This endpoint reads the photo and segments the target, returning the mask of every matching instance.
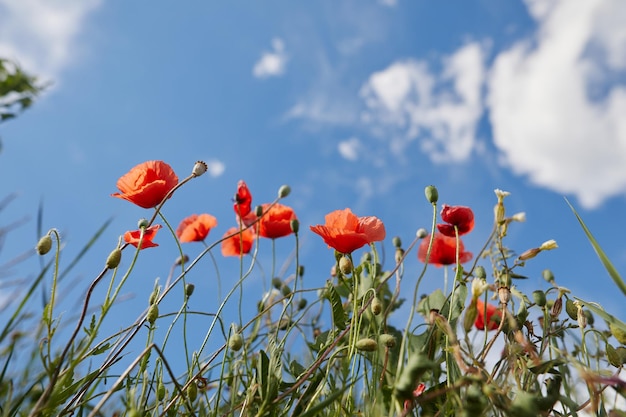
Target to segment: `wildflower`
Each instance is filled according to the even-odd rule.
[[[205,240],[211,229],[217,225],[217,221],[215,217],[209,214],[192,214],[181,221],[176,231],[177,236],[181,242],[196,242]]]
[[[456,238],[449,237],[439,233],[435,233],[429,260],[428,263],[438,267],[445,265],[456,264],[456,254],[457,250],[456,245]],[[430,234],[421,241],[418,251],[418,259],[423,262],[426,262],[426,257],[430,240]],[[459,239],[459,263],[464,263],[469,261],[473,256],[471,252],[465,252],[463,242]]]
[[[489,286],[484,278],[474,278],[472,281],[471,286],[472,299],[477,299],[487,290]]]
[[[52,246],[52,239],[49,234],[47,234],[42,237],[41,237],[36,246],[36,250],[39,255],[43,255],[47,254],[50,250]]]
[[[292,208],[279,204],[274,204],[270,209],[270,204],[263,204],[262,207],[263,213],[256,226],[257,233],[262,237],[273,239],[286,236],[292,233],[291,221],[297,218]]]
[[[481,330],[485,330],[485,307],[486,309],[486,314],[487,330],[493,330],[498,329],[502,316],[502,312],[495,306],[491,304],[484,304],[482,300],[478,299],[476,302],[477,311],[478,313],[474,324],[477,329]]]
[[[250,252],[254,241],[254,235],[250,229],[241,230],[238,234],[238,230],[235,226],[226,231],[223,237],[231,235],[231,237],[222,241],[221,246],[222,256],[241,256]]]
[[[413,391],[412,393],[413,397],[413,400],[405,400],[404,403],[404,410],[408,412],[414,408],[415,404],[414,405],[414,400],[422,394],[426,389],[426,388],[425,384],[421,383],[419,383]]]
[[[127,231],[123,237],[125,242],[134,246],[139,247],[140,242],[141,244],[140,249],[142,249],[159,246],[152,241],[161,227],[161,225],[154,225],[144,230],[143,239],[141,235],[141,230]]]
[[[455,227],[459,236],[470,232],[474,226],[474,215],[472,211],[469,207],[461,206],[450,206],[443,204],[441,214],[442,220],[449,224],[437,224],[438,231],[447,236],[455,237]]]
[[[384,239],[386,234],[384,225],[381,220],[373,216],[359,217],[353,214],[349,208],[333,211],[325,216],[325,225],[318,225],[309,227],[313,232],[321,236],[327,245],[344,254],[351,252],[375,241],[380,241]]]
[[[121,198],[131,202],[143,208],[149,208],[156,207],[165,197],[178,183],[178,177],[170,166],[166,163],[162,161],[148,161],[134,167],[117,181],[117,187],[122,193],[111,194],[114,197]]]
[[[237,191],[234,197],[234,203],[233,207],[235,212],[238,216],[243,218],[250,213],[251,209],[252,200],[252,196],[246,184],[243,180],[239,180],[237,187]]]
[[[550,250],[558,248],[557,244],[555,240],[549,240],[545,242],[538,248],[541,250]]]

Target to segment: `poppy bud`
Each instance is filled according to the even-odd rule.
[[[157,304],[152,304],[149,309],[147,315],[147,321],[151,324],[149,325],[153,325],[158,317],[159,313],[158,306]]]
[[[188,299],[193,293],[195,288],[194,284],[189,283],[185,285],[185,295]]]
[[[375,296],[372,301],[371,305],[370,305],[372,313],[375,315],[379,315],[381,313],[382,309],[383,306],[381,301],[379,298]]]
[[[405,253],[403,249],[399,248],[397,248],[395,252],[395,261],[397,264],[401,262],[403,258]]]
[[[300,224],[298,220],[296,219],[292,219],[290,222],[290,227],[293,233],[297,234],[299,230],[299,226]]]
[[[386,347],[391,348],[395,347],[396,345],[396,339],[393,335],[389,334],[381,334],[379,337],[379,342]]]
[[[348,275],[352,273],[353,265],[349,258],[345,256],[339,260],[339,266],[340,270],[343,274]]]
[[[576,304],[575,302],[569,299],[567,299],[565,305],[566,312],[571,319],[573,320],[577,320],[577,316],[578,314]]]
[[[401,248],[402,244],[400,237],[397,236],[392,239],[393,246],[397,248]]]
[[[234,351],[239,351],[243,345],[243,338],[241,334],[239,333],[234,333],[229,337],[228,344],[229,348]]]
[[[370,338],[364,338],[359,340],[358,340],[355,345],[358,350],[362,351],[371,352],[376,350],[378,346],[377,342],[374,339]]]
[[[291,190],[291,188],[287,185],[282,185],[279,189],[278,193],[278,197],[280,198],[284,198],[288,196],[290,194]]]
[[[273,287],[277,289],[280,289],[283,285],[282,279],[278,277],[274,277],[271,282]]]
[[[425,228],[421,228],[416,231],[416,237],[420,239],[422,239],[429,235]]]
[[[282,285],[280,289],[283,296],[288,297],[290,294],[291,296],[292,291],[288,285]]]
[[[540,290],[537,290],[532,293],[533,301],[540,307],[544,307],[546,304],[546,296],[544,292]]]
[[[52,239],[49,234],[46,234],[39,240],[36,246],[36,250],[39,255],[43,255],[47,254],[50,250],[52,246]]]
[[[193,169],[192,170],[192,174],[195,178],[202,175],[206,172],[208,168],[207,164],[203,161],[197,161],[194,165]]]
[[[155,287],[152,293],[150,294],[149,299],[149,305],[152,305],[156,303],[158,298],[159,292],[159,287],[158,287],[155,282]]]
[[[115,248],[109,255],[106,260],[105,266],[109,269],[114,269],[120,264],[121,260],[122,252],[119,248]]]
[[[307,305],[307,300],[303,298],[299,300],[298,305],[298,310],[303,310]]]
[[[148,227],[148,220],[144,218],[143,218],[139,220],[137,224],[138,229],[144,229]]]
[[[432,204],[433,204],[437,203],[438,199],[438,191],[436,187],[432,185],[430,185],[425,188],[425,195],[428,201]]]
[[[299,265],[298,268],[297,273],[299,277],[303,277],[305,269],[303,265]]]

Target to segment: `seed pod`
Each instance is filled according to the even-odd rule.
[[[578,312],[578,310],[575,304],[572,300],[568,299],[567,298],[565,305],[566,312],[569,317],[573,320],[577,320]]]
[[[120,264],[121,260],[122,252],[119,248],[115,248],[108,256],[105,264],[108,269],[114,269]]]
[[[282,185],[279,189],[278,193],[278,197],[280,198],[284,198],[288,196],[290,194],[291,190],[291,188],[287,185]]]
[[[303,298],[299,300],[298,305],[298,310],[303,310],[307,305],[307,300]]]
[[[544,292],[540,290],[535,290],[537,291],[533,291],[532,296],[535,303],[540,307],[544,307],[546,304],[546,296]]]
[[[195,287],[193,284],[189,283],[185,285],[185,296],[188,298],[193,294]]]
[[[42,237],[41,237],[36,246],[36,250],[39,255],[43,255],[47,254],[50,250],[52,246],[52,239],[49,234],[47,234]]]
[[[428,201],[432,204],[433,204],[437,203],[438,199],[438,191],[436,187],[432,185],[430,185],[425,188],[425,195]]]
[[[369,338],[364,338],[359,340],[358,340],[355,345],[358,350],[363,351],[371,352],[376,350],[378,346],[377,342],[373,339]]]
[[[352,263],[348,257],[344,256],[339,261],[339,266],[340,270],[343,274],[348,275],[352,273],[353,266]]]

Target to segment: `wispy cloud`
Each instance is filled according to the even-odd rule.
[[[217,177],[221,176],[224,172],[226,167],[224,163],[222,161],[215,159],[209,159],[208,161],[207,159],[208,172],[211,177]]]
[[[264,78],[280,76],[285,73],[288,58],[285,49],[284,41],[279,38],[274,38],[272,41],[272,50],[268,52],[267,51],[262,54],[260,58],[255,64],[252,71],[254,76],[258,78]]]
[[[538,26],[535,35],[516,44],[510,49],[499,54],[495,60],[488,83],[490,115],[495,145],[501,150],[503,163],[518,174],[527,175],[533,183],[559,192],[575,194],[583,206],[590,208],[597,207],[608,197],[626,192],[626,117],[626,86],[623,81],[626,70],[626,25],[622,22],[626,12],[626,2],[619,0],[557,0],[550,2],[528,1],[527,5]]]
[[[359,154],[361,146],[361,141],[355,137],[350,138],[339,142],[338,146],[338,150],[341,156],[346,159],[351,161],[355,161],[359,158]]]
[[[46,77],[56,76],[59,72],[76,59],[77,41],[88,15],[100,5],[101,0],[86,0],[82,1],[66,0],[55,1],[39,0],[0,0],[0,56],[11,59],[16,61],[28,71]]]
[[[418,60],[404,60],[395,62],[383,70],[372,74],[361,90],[361,95],[367,108],[362,119],[373,128],[387,137],[392,136],[396,138],[391,147],[399,154],[410,141],[418,140],[423,151],[435,162],[456,162],[466,160],[471,154],[476,142],[475,134],[478,121],[483,111],[481,90],[483,86],[485,75],[483,48],[479,43],[469,43],[442,60],[443,70],[440,74],[430,70],[427,62]]]

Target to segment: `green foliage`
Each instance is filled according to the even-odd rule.
[[[334,266],[332,276],[321,288],[307,288],[298,251],[297,234],[295,262],[266,276],[258,264],[258,253],[239,258],[239,278],[217,306],[208,302],[190,280],[201,265],[213,265],[215,270],[201,269],[203,278],[216,279],[221,275],[212,251],[222,242],[221,238],[208,245],[193,259],[175,263],[164,285],[157,282],[138,297],[146,308],[135,320],[118,313],[120,296],[131,275],[142,275],[140,260],[144,251],[125,245],[116,245],[116,262],[106,262],[94,276],[75,314],[62,314],[64,280],[109,229],[110,220],[104,223],[73,259],[61,262],[63,243],[54,229],[47,233],[53,244],[43,256],[42,269],[12,302],[0,329],[0,416],[83,416],[122,415],[131,416],[222,415],[268,416],[499,416],[522,417],[556,415],[577,416],[583,409],[599,415],[615,415],[615,397],[624,395],[626,383],[618,377],[626,362],[626,324],[594,302],[585,301],[560,286],[551,271],[544,287],[524,294],[513,278],[523,277],[524,267],[547,248],[532,248],[520,254],[505,245],[510,219],[505,215],[504,195],[499,195],[493,231],[472,264],[453,263],[440,270],[425,264],[420,273],[406,273],[414,257],[407,258],[420,238],[403,248],[400,239],[394,239],[395,262],[387,267],[379,255],[380,246],[372,244],[359,261],[345,254],[318,261]],[[245,293],[245,280],[272,277],[267,293]],[[449,275],[453,282],[418,298],[423,278],[445,282]],[[115,334],[103,334],[103,323],[109,319],[124,320]],[[350,260],[350,267],[340,268],[340,259]],[[33,301],[38,293],[44,293],[42,304]],[[159,206],[155,215],[168,223]],[[179,296],[174,308],[163,299],[174,299]],[[494,310],[476,308],[480,301]],[[606,321],[594,325],[593,315]],[[96,287],[105,290],[96,299]],[[489,314],[500,317],[491,324]],[[229,328],[228,324],[234,311],[236,316]],[[258,306],[244,311],[243,305]],[[173,228],[170,236],[178,242]]]

